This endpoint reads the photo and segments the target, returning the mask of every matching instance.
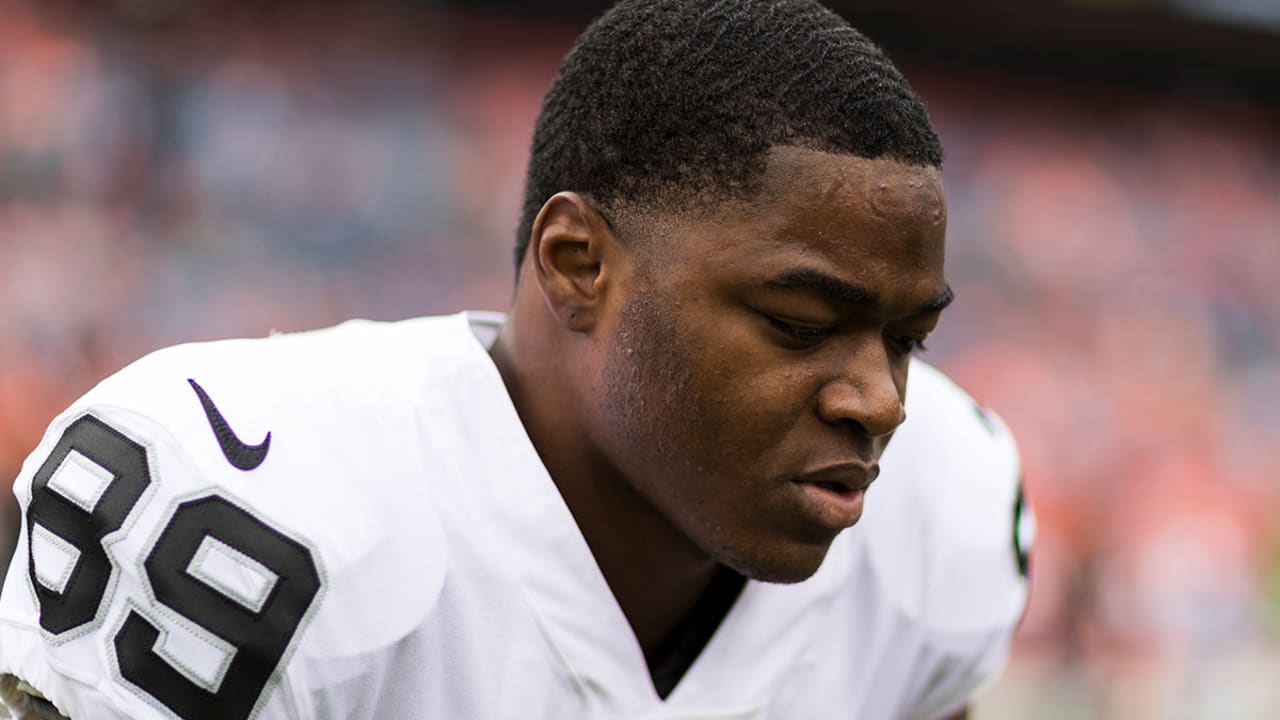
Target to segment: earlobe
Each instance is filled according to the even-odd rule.
[[[555,195],[545,203],[534,222],[529,248],[535,279],[549,310],[561,325],[574,332],[590,332],[599,316],[599,309],[605,288],[603,262],[606,246],[613,241],[612,234],[602,217],[577,193],[563,192]]]

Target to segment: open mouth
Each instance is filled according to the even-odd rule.
[[[859,491],[840,483],[828,481],[821,481],[812,484],[843,496],[851,495]]]
[[[800,505],[803,513],[813,522],[834,531],[849,527],[856,523],[862,514],[865,483],[853,483],[829,480],[813,480],[796,483]],[[852,483],[860,486],[849,487]]]

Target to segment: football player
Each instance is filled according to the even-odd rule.
[[[317,332],[182,346],[152,354],[106,380],[57,418],[16,481],[24,525],[0,600],[0,695],[23,717],[280,719],[323,718],[963,718],[972,694],[999,671],[1027,595],[1018,458],[1008,428],[935,370],[913,358],[953,297],[943,270],[945,212],[939,144],[921,103],[879,48],[812,0],[625,0],[587,28],[560,68],[537,123],[517,244],[517,292],[508,316],[474,313],[390,323],[352,322]]]

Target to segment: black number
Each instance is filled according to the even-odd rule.
[[[1024,536],[1027,532],[1027,524],[1031,521],[1024,498],[1023,479],[1020,475],[1014,506],[1013,529],[1013,547],[1018,571],[1023,578],[1027,578],[1030,564],[1030,539]]]
[[[153,651],[160,631],[138,613],[132,611],[114,640],[122,675],[187,720],[201,718],[238,720],[248,718],[322,584],[308,548],[282,535],[224,498],[214,496],[180,504],[144,564],[158,601],[238,648],[216,691],[201,686],[180,673]],[[276,578],[257,610],[193,577],[188,570],[206,538],[213,538],[266,567]]]
[[[322,585],[318,570],[309,548],[282,534],[222,496],[211,495],[179,504],[143,563],[157,602],[232,646],[232,658],[216,681],[198,684],[154,651],[161,631],[139,612],[131,609],[113,640],[121,676],[186,720],[211,718],[241,720],[252,715]],[[40,606],[40,625],[56,637],[94,621],[111,596],[110,582],[115,566],[101,540],[122,527],[152,481],[145,448],[90,414],[70,424],[34,478],[26,520],[29,540],[29,576]],[[260,579],[257,596],[247,595],[245,588],[218,587],[216,573],[203,573],[193,562],[203,550],[207,558],[211,546],[224,563],[239,563]],[[68,546],[80,554],[61,578],[37,580],[36,527],[55,537],[44,541]],[[49,486],[70,457],[67,477]],[[88,466],[71,456],[72,450],[90,462]]]
[[[151,481],[145,449],[93,416],[86,415],[69,426],[44,464],[38,470],[32,482],[32,497],[27,514],[29,549],[34,550],[36,524],[75,548],[80,554],[60,592],[32,581],[40,608],[40,625],[55,636],[66,633],[93,621],[97,616],[114,567],[102,543],[103,537],[119,529]],[[50,481],[73,450],[114,476],[91,508],[86,508],[69,497],[49,487]],[[29,568],[30,576],[36,578],[35,554],[31,551]]]

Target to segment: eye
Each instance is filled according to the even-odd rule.
[[[799,324],[769,315],[764,315],[769,324],[784,336],[788,345],[799,348],[805,348],[814,346],[826,339],[832,334],[833,328],[829,326],[818,326]]]
[[[921,353],[927,351],[923,339],[911,336],[895,335],[886,336],[891,343],[897,350],[903,354]]]

